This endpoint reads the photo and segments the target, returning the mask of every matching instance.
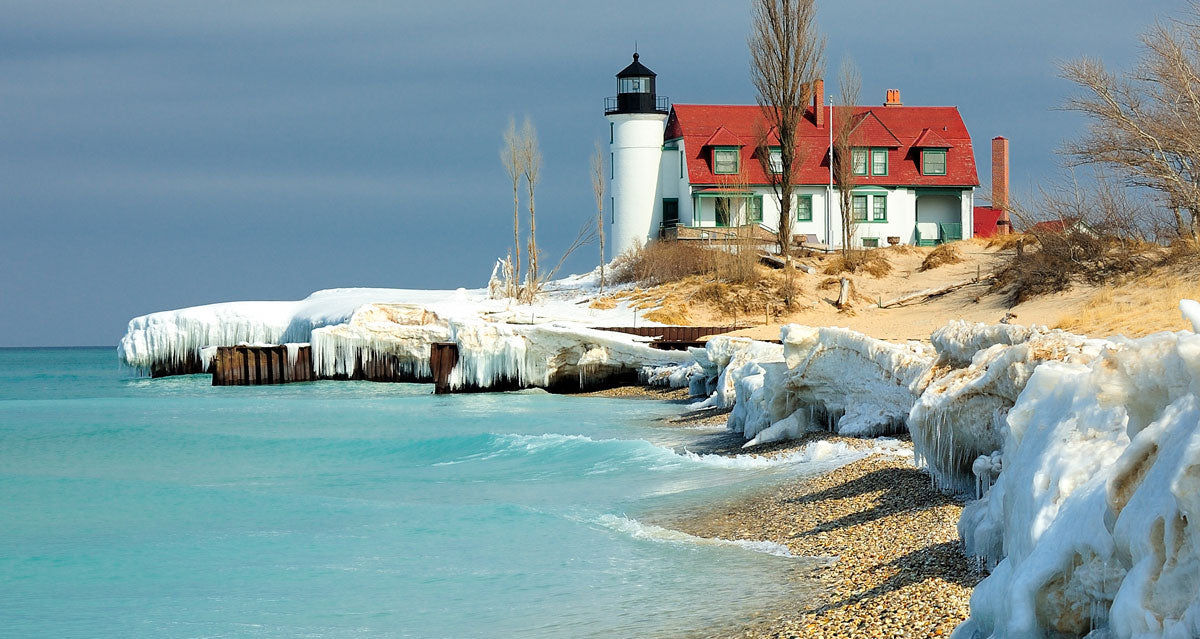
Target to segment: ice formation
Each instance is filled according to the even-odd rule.
[[[645,339],[630,335],[553,322],[530,325],[479,322],[467,323],[452,323],[450,339],[459,344],[459,362],[452,373],[450,383],[452,388],[486,388],[498,383],[545,387],[574,383],[582,388],[591,380],[617,375],[627,375],[636,378],[644,366],[680,365],[691,361],[686,352],[657,350],[648,346]]]
[[[118,348],[118,356],[124,364],[147,373],[155,366],[176,367],[199,355],[203,348],[251,343],[274,344],[310,342],[313,329],[347,323],[358,308],[371,303],[419,303],[448,305],[467,297],[463,291],[409,291],[397,289],[350,288],[318,291],[301,301],[228,302],[153,313],[132,319]]]
[[[735,406],[738,396],[739,383],[746,377],[762,375],[762,364],[782,361],[783,348],[776,344],[753,340],[749,338],[720,335],[708,340],[704,349],[691,349],[691,353],[703,371],[697,378],[703,385],[710,397],[707,401],[697,406],[727,408]]]
[[[189,370],[208,366],[217,347],[244,344],[287,344],[288,357],[294,364],[302,343],[310,343],[316,377],[357,377],[382,365],[393,374],[419,381],[431,377],[429,362],[431,343],[455,340],[459,347],[459,361],[450,378],[451,388],[578,385],[620,374],[636,378],[643,367],[677,367],[692,360],[686,353],[656,350],[647,346],[645,338],[590,328],[621,325],[630,321],[628,308],[594,309],[580,303],[590,292],[590,275],[553,282],[554,290],[534,305],[514,305],[510,300],[493,298],[489,290],[420,291],[391,289],[339,289],[320,291],[298,302],[241,302],[210,305],[150,314],[132,320],[118,350],[122,362],[139,370]]]
[[[995,345],[1011,345],[1023,343],[1035,335],[1046,331],[1044,328],[1004,324],[988,324],[967,322],[962,320],[953,320],[945,326],[936,330],[931,334],[930,341],[938,355],[936,366],[942,367],[961,368],[970,364],[977,353]]]
[[[1050,362],[1037,366],[1008,416],[1002,451],[1002,469],[992,490],[965,510],[958,527],[968,550],[996,566],[973,593],[970,618],[953,634],[957,639],[1019,637],[1200,638],[1200,336],[1185,332],[1158,334],[1135,340],[1115,338],[1088,363]]]
[[[955,368],[932,380],[913,406],[907,421],[918,463],[927,469],[941,488],[965,494],[974,486],[978,492],[990,485],[993,474],[989,468],[972,466],[980,456],[989,456],[1003,444],[1006,416],[1037,367],[1047,361],[1089,362],[1100,352],[1106,342],[1085,338],[1058,330],[1050,331],[1005,325],[993,326],[955,322],[935,332],[932,341],[937,349],[939,362],[961,363],[965,352],[976,346],[983,347],[968,360],[966,368]]]
[[[823,415],[829,429],[848,436],[870,436],[903,430],[911,408],[929,381],[934,353],[929,346],[918,342],[899,344],[878,340],[845,328],[815,328],[788,324],[781,333],[788,370],[771,394],[768,407],[776,421],[803,409],[818,420]]]
[[[432,374],[429,365],[431,343],[449,340],[450,330],[449,323],[422,307],[408,304],[367,304],[357,309],[347,323],[312,330],[311,341],[314,373],[318,377],[353,377],[372,362],[386,358],[393,358],[401,372],[411,375],[415,381],[429,378]],[[289,356],[294,364],[295,357],[289,348]]]

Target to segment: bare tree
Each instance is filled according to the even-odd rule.
[[[519,199],[520,183],[525,171],[523,162],[522,143],[514,118],[510,117],[508,125],[503,134],[503,146],[500,152],[500,157],[506,173],[511,182],[514,212],[513,217],[514,251],[509,268],[511,275],[508,280],[507,293],[509,297],[517,297],[519,293],[521,265],[520,226],[520,214]]]
[[[599,241],[600,263],[600,273],[599,292],[603,294],[605,283],[605,268],[606,264],[605,253],[605,239],[603,215],[603,203],[606,184],[604,169],[603,150],[598,141],[595,146],[595,151],[591,159],[591,170],[592,186],[597,209],[596,228],[596,235]]]
[[[1063,64],[1062,75],[1083,89],[1085,93],[1068,101],[1065,108],[1084,114],[1091,122],[1083,138],[1064,147],[1063,151],[1075,165],[1098,165],[1108,167],[1129,186],[1148,188],[1158,193],[1175,218],[1176,234],[1182,238],[1200,242],[1200,69],[1200,4],[1192,2],[1185,18],[1157,24],[1142,35],[1143,55],[1133,71],[1119,74],[1108,71],[1100,60],[1085,58]]]
[[[813,82],[820,77],[823,69],[825,38],[817,33],[815,0],[752,0],[752,30],[748,41],[751,59],[751,78],[756,90],[756,100],[767,122],[777,135],[780,147],[776,193],[779,199],[779,222],[777,230],[777,244],[786,264],[790,264],[793,195],[799,164],[798,131],[811,95]]]
[[[538,142],[536,129],[529,118],[525,118],[520,134],[520,158],[527,189],[530,227],[527,253],[529,258],[526,295],[527,301],[532,302],[537,293],[537,288],[540,281],[538,269],[538,252],[536,238],[535,189],[539,179],[542,158]]]
[[[842,230],[841,239],[843,260],[849,265],[853,239],[858,220],[854,220],[853,201],[853,190],[857,182],[855,151],[855,130],[861,121],[854,112],[861,87],[861,76],[852,61],[847,60],[842,63],[839,76],[838,108],[834,110],[834,132],[833,167],[835,180],[839,198],[840,217]],[[864,169],[868,160],[864,155],[860,155]],[[865,149],[859,152],[865,154]]]

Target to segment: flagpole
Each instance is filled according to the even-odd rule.
[[[831,94],[829,97],[829,105],[830,111],[828,120],[829,126],[829,148],[828,152],[829,164],[829,185],[826,199],[825,224],[825,243],[827,251],[831,246],[831,226],[832,216],[831,211],[833,192],[833,163],[834,159],[833,136],[834,119],[833,98]]]

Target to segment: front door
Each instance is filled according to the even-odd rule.
[[[728,227],[730,224],[730,198],[715,198],[715,226],[720,227]]]
[[[678,200],[673,198],[666,198],[663,200],[662,217],[662,226],[665,228],[672,228],[678,226],[679,218]]]

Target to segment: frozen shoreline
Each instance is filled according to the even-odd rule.
[[[1138,339],[1091,339],[1046,328],[952,322],[934,332],[929,342],[887,342],[842,328],[785,325],[780,345],[721,335],[689,353],[655,352],[635,337],[592,330],[586,325],[618,325],[623,313],[579,309],[584,284],[529,310],[530,318],[479,291],[431,292],[360,290],[325,291],[295,303],[245,303],[188,309],[135,318],[122,345],[123,361],[134,366],[187,355],[214,339],[229,341],[251,333],[281,340],[299,325],[314,342],[314,358],[338,372],[369,356],[399,356],[422,366],[429,342],[452,338],[463,353],[455,382],[480,387],[505,379],[542,387],[558,379],[639,369],[652,383],[706,398],[694,406],[728,413],[725,426],[752,447],[787,448],[821,430],[856,439],[911,432],[913,462],[864,472],[897,475],[877,485],[847,470],[830,473],[825,491],[858,484],[861,498],[879,491],[929,506],[927,519],[910,523],[939,531],[939,566],[949,569],[961,547],[986,574],[955,637],[1088,636],[1092,639],[1143,637],[1171,639],[1200,636],[1200,338],[1195,332],[1161,333]],[[840,516],[845,530],[887,519],[868,500]],[[800,545],[802,537],[831,537],[816,513],[807,513],[813,528],[766,541]],[[859,540],[868,547],[874,542],[911,525],[904,523],[874,529]],[[795,485],[770,511],[808,499],[805,485]],[[1184,300],[1180,310],[1200,332],[1200,305]],[[871,596],[851,592],[844,603],[821,614],[852,608]],[[872,569],[900,568],[920,546]],[[973,576],[952,572],[951,580],[968,589]],[[965,591],[960,589],[944,604],[954,610]],[[945,581],[941,575],[920,573],[921,583]],[[864,581],[867,594],[883,586]],[[958,494],[966,507],[943,494]],[[753,532],[731,538],[763,538]]]

